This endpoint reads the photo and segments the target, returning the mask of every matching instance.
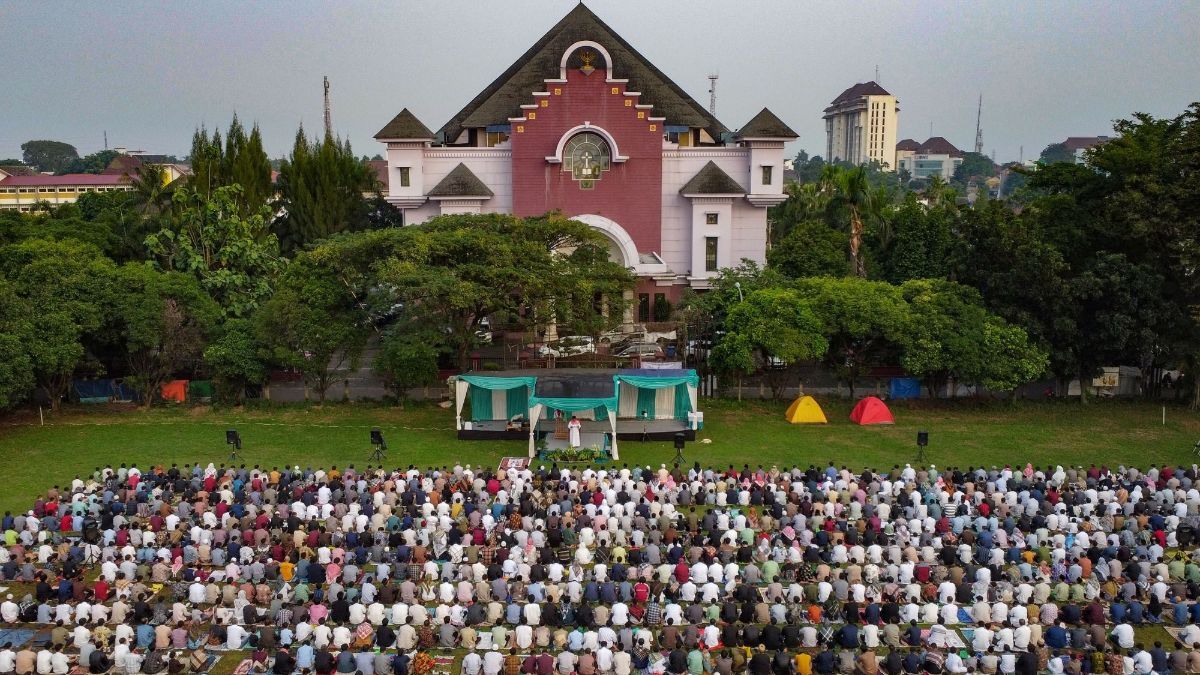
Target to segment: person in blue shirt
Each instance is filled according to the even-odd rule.
[[[297,669],[303,671],[312,669],[315,656],[315,650],[311,644],[306,643],[299,647],[296,653],[296,663]]]
[[[1066,648],[1068,644],[1068,632],[1061,621],[1055,625],[1048,628],[1044,634],[1044,641],[1048,647],[1059,649]]]

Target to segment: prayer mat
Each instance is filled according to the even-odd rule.
[[[1190,648],[1190,645],[1184,644],[1182,638],[1185,627],[1172,627],[1162,626],[1172,637],[1176,643],[1184,647]]]
[[[934,645],[939,647],[957,649],[965,648],[966,646],[961,637],[953,630],[948,629],[944,635],[945,643]],[[926,628],[921,630],[921,634],[923,642],[928,642],[931,630]]]
[[[22,646],[32,639],[36,632],[34,629],[14,628],[8,629],[0,630],[0,644],[11,643],[14,648]]]
[[[42,647],[48,645],[51,640],[51,629],[42,629],[35,632],[30,638],[32,647]]]

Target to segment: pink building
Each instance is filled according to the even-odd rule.
[[[720,268],[734,266],[744,258],[764,262],[768,207],[782,201],[784,144],[798,136],[766,108],[736,131],[731,131],[613,31],[581,3],[435,133],[405,108],[374,137],[387,146],[387,200],[404,211],[406,223],[419,223],[440,214],[500,212],[532,217],[556,209],[599,230],[609,239],[613,256],[639,276],[637,293],[677,299],[683,287],[705,288]]]

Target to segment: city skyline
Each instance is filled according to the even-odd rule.
[[[247,126],[258,122],[271,157],[287,155],[299,123],[313,134],[322,128],[322,76],[331,78],[334,131],[350,139],[357,154],[375,155],[383,149],[371,136],[405,106],[433,128],[441,125],[576,4],[573,0],[518,0],[502,16],[472,11],[480,5],[460,0],[435,3],[242,5],[223,1],[194,6],[127,3],[76,6],[69,11],[40,4],[0,5],[0,38],[25,59],[8,77],[8,95],[0,106],[0,157],[20,157],[20,143],[34,139],[63,140],[85,154],[103,149],[105,130],[109,146],[183,156],[195,127],[224,128],[235,111]],[[1109,134],[1112,121],[1137,111],[1159,116],[1175,116],[1197,97],[1200,75],[1182,55],[1192,52],[1200,5],[1187,3],[1095,4],[1078,2],[1022,7],[1018,14],[997,3],[849,6],[768,1],[741,7],[711,0],[676,6],[645,6],[625,0],[587,0],[587,5],[702,105],[708,105],[708,72],[719,71],[717,117],[733,130],[746,123],[764,103],[800,134],[787,153],[825,154],[823,110],[847,86],[876,79],[900,100],[898,138],[926,139],[931,129],[965,150],[973,145],[977,97],[983,92],[984,151],[1000,161],[1035,158],[1044,146],[1071,136]]]

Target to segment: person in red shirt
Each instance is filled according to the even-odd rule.
[[[109,585],[102,575],[96,581],[93,587],[93,593],[97,602],[103,603],[108,600],[109,592]]]

